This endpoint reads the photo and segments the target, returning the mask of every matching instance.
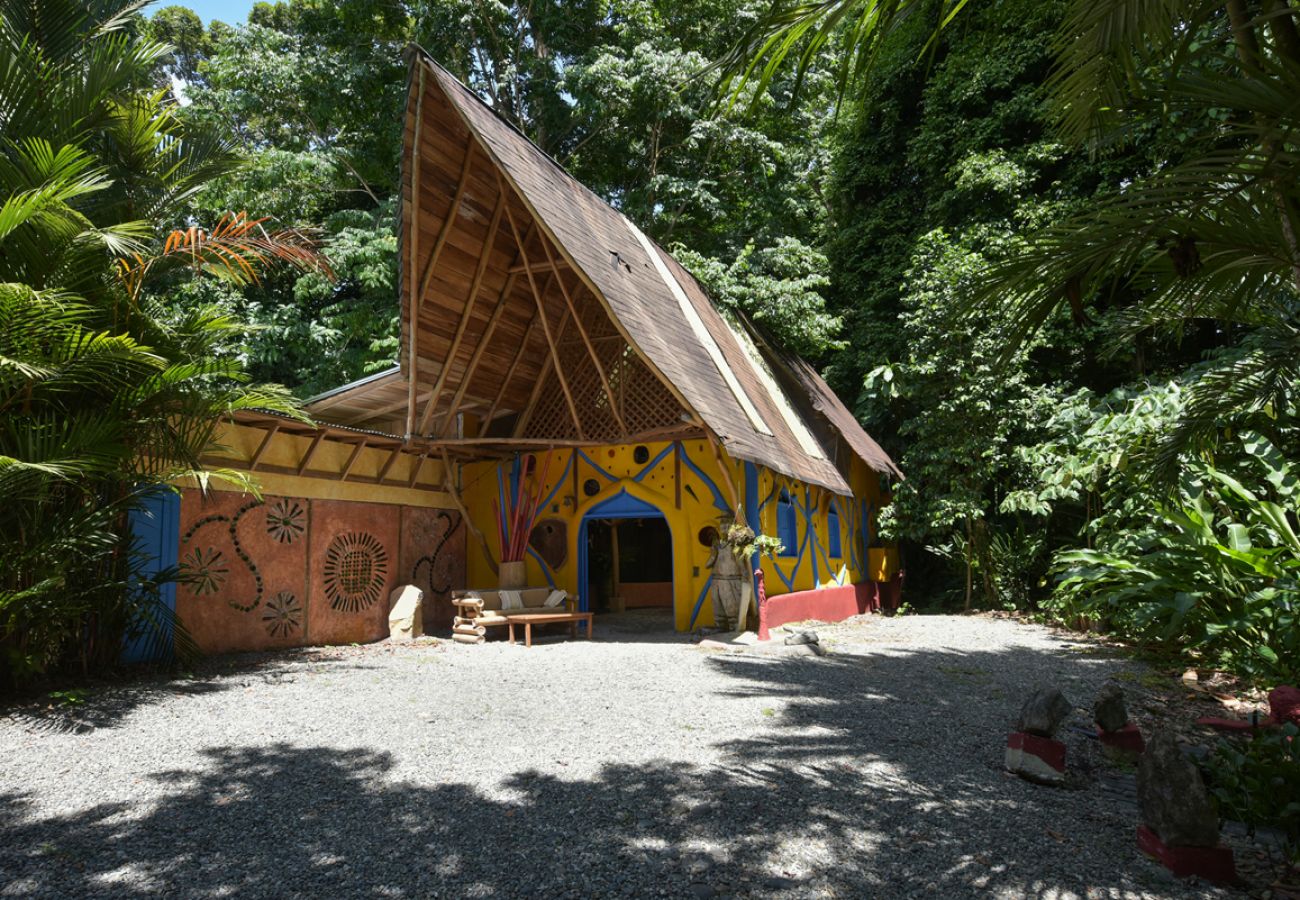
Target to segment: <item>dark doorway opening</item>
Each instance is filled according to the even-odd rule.
[[[664,517],[593,519],[587,522],[587,593],[589,609],[598,613],[645,608],[673,608],[672,542],[670,529]]]

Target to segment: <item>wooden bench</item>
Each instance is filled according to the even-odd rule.
[[[453,625],[453,639],[462,643],[483,643],[488,627],[509,625],[507,615],[577,614],[577,597],[566,596],[560,605],[555,607],[546,607],[545,602],[552,590],[548,588],[528,588],[518,591],[523,605],[522,609],[502,610],[499,591],[492,589],[454,591],[451,602],[458,609]]]

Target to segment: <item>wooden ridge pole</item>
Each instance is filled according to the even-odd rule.
[[[489,226],[484,246],[469,290],[469,294],[452,342],[443,361],[443,365],[433,386],[415,432],[422,435],[430,421],[439,400],[457,353],[466,333],[483,279],[486,273],[491,254],[491,249],[496,237],[505,203],[504,193],[498,197]]]
[[[543,298],[539,294],[533,272],[530,267],[526,272],[527,279],[534,296],[542,328],[554,362],[554,367],[569,409],[579,439],[585,439],[582,427],[572,395],[559,358],[555,340],[552,334],[544,312]],[[506,215],[522,256],[525,266],[529,265],[526,249],[523,244],[512,213],[507,207]],[[504,193],[505,187],[504,181],[498,172],[498,181]]]
[[[562,295],[577,327],[580,337],[588,352],[610,404],[610,410],[616,421],[622,437],[627,437],[628,431],[623,417],[620,411],[620,405],[613,391],[604,369],[576,310],[574,303],[564,282],[560,277],[547,240],[544,235],[541,242],[545,257],[559,283]]]
[[[416,399],[418,380],[418,332],[419,326],[416,281],[416,267],[418,263],[420,194],[420,172],[422,129],[422,107],[425,91],[425,67],[422,62],[419,66],[419,77],[415,121],[412,133],[412,164],[410,210],[410,255],[408,263],[408,280],[409,294],[407,308],[408,350],[408,386],[406,432],[408,436],[413,432],[416,409]]]

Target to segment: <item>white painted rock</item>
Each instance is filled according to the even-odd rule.
[[[423,592],[413,584],[395,589],[390,598],[390,611],[389,615],[390,641],[408,641],[423,635],[422,618],[422,606]]]

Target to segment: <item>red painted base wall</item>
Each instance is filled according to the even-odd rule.
[[[837,622],[852,616],[880,610],[897,608],[901,591],[901,576],[896,576],[893,581],[886,583],[867,581],[852,585],[797,592],[766,598],[759,607],[758,640],[770,640],[770,630],[786,623],[813,619],[825,622]]]

